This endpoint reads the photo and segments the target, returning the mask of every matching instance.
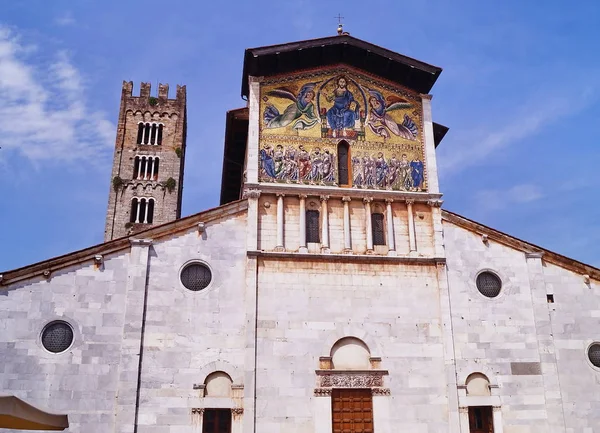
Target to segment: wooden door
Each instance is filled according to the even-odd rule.
[[[205,409],[203,416],[203,433],[231,433],[231,409]]]
[[[373,421],[372,394],[370,389],[334,389],[332,392],[332,415],[333,433],[373,433]]]
[[[470,433],[493,433],[493,421],[492,406],[482,406],[480,407],[469,407],[469,428]]]

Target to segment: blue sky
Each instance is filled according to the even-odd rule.
[[[12,269],[102,242],[110,176],[110,170],[122,80],[134,80],[136,92],[141,81],[188,85],[188,129],[183,216],[218,205],[225,111],[245,105],[239,96],[244,48],[335,35],[337,13],[344,15],[345,29],[357,37],[445,69],[432,91],[434,120],[451,128],[437,153],[445,208],[528,241],[600,267],[600,204],[596,201],[600,185],[597,127],[600,116],[600,57],[596,46],[600,38],[600,2],[580,0],[576,8],[557,0],[538,1],[508,0],[500,2],[429,0],[412,1],[374,0],[367,2],[318,0],[210,2],[186,1],[32,1],[3,3],[0,31],[0,270]]]

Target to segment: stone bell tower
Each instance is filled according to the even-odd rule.
[[[177,86],[175,99],[169,99],[169,85],[159,84],[157,97],[151,96],[151,83],[142,83],[139,96],[132,96],[133,82],[123,82],[112,173],[111,178],[104,240],[108,241],[180,218],[187,123],[186,114],[186,86]]]

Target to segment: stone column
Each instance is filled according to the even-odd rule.
[[[344,250],[347,254],[352,252],[351,236],[350,225],[350,213],[349,204],[352,199],[348,196],[342,197],[344,209]]]
[[[394,229],[393,216],[392,207],[393,199],[385,199],[386,205],[387,232],[388,244],[389,252],[395,253],[395,244]]]
[[[327,202],[330,196],[324,195],[320,195],[321,205],[322,228],[321,239],[321,245],[322,251],[329,251],[329,241],[328,218],[328,209]]]
[[[416,244],[415,227],[414,220],[413,207],[414,199],[407,199],[406,202],[408,218],[409,243],[409,249],[411,253],[417,250]]]
[[[306,242],[306,209],[305,202],[308,195],[299,195],[299,213],[300,211],[299,220],[299,253],[308,253]]]
[[[277,198],[277,227],[276,246],[275,251],[284,251],[284,194],[279,193],[276,194]]]
[[[365,223],[366,231],[367,253],[373,252],[374,247],[373,246],[372,222],[371,217],[371,206],[372,198],[363,198],[365,209],[366,220]]]

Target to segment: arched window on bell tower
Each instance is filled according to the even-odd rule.
[[[338,160],[338,184],[341,186],[351,186],[350,177],[350,149],[349,144],[345,141],[340,141],[337,148]]]

